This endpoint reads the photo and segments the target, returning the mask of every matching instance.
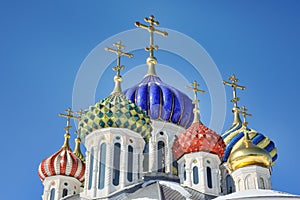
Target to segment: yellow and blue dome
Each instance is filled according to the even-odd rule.
[[[124,93],[131,101],[135,103],[148,113],[151,119],[167,121],[184,127],[188,127],[192,124],[193,120],[193,107],[192,100],[186,95],[180,91],[162,82],[160,78],[156,75],[147,74],[144,78],[140,83],[124,91]]]
[[[238,113],[234,111],[235,119],[233,124],[223,135],[222,133],[222,137],[226,145],[226,147],[223,158],[223,161],[227,161],[231,153],[234,151],[242,144],[245,130],[241,121]],[[253,144],[256,145],[261,148],[266,150],[270,155],[272,159],[272,165],[274,165],[278,157],[277,153],[277,149],[275,146],[274,142],[272,141],[266,136],[254,130],[255,129],[245,128],[248,132],[249,137]]]
[[[109,97],[96,103],[94,106],[90,106],[89,109],[84,112],[79,123],[79,129],[80,137],[84,139],[86,135],[90,134],[94,131],[98,129],[110,127],[122,128],[126,128],[141,134],[147,141],[150,137],[152,128],[150,119],[142,109],[131,101],[126,98],[123,94],[119,93],[112,93]]]

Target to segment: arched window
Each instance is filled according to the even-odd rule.
[[[254,189],[254,181],[251,175],[247,175],[245,179],[245,189]]]
[[[89,178],[88,189],[91,189],[92,185],[93,170],[94,160],[94,148],[92,148],[91,151],[89,165],[90,166],[89,171]]]
[[[113,165],[113,185],[117,186],[119,185],[120,169],[120,164],[121,144],[119,143],[115,143],[114,146],[114,152],[113,156],[114,154]]]
[[[133,147],[129,145],[128,148],[128,156],[127,171],[127,180],[130,182],[132,182],[133,174]]]
[[[173,170],[172,168],[172,170],[174,175],[178,176],[178,164],[175,158],[174,157],[173,155],[172,158],[172,162],[173,160],[172,165]]]
[[[137,174],[137,178],[140,179],[140,155],[137,155],[138,161],[137,160],[138,169]]]
[[[68,195],[68,190],[65,188],[64,187],[62,197],[64,197]]]
[[[239,191],[242,190],[242,180],[240,178],[238,181],[238,187]]]
[[[198,171],[198,167],[196,166],[194,166],[193,169],[193,182],[195,185],[199,183]]]
[[[164,174],[165,170],[165,143],[163,141],[159,141],[157,147],[157,158],[158,162],[157,164],[158,168],[158,172],[163,172]]]
[[[206,167],[207,182],[207,184],[208,188],[212,188],[212,177],[211,168],[210,167]]]
[[[260,190],[261,189],[266,189],[265,186],[264,180],[261,176],[259,179]]]
[[[98,189],[102,189],[104,188],[105,172],[106,155],[106,144],[104,143],[102,143],[100,147],[100,156],[99,163],[100,161],[99,166],[99,176],[98,185]]]
[[[185,170],[186,166],[184,163],[183,167],[184,173],[183,172],[184,176],[184,181],[186,181],[186,168]]]
[[[227,194],[229,194],[233,192],[233,186],[232,182],[233,184],[232,177],[229,175],[227,175],[226,178],[226,182]]]
[[[54,200],[55,198],[55,188],[52,188],[50,192],[50,200]]]

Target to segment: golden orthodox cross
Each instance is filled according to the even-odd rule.
[[[234,107],[237,108],[238,108],[237,102],[241,99],[238,96],[237,98],[237,93],[236,88],[243,90],[247,89],[243,86],[239,85],[237,85],[238,80],[233,73],[231,77],[229,77],[229,80],[232,82],[228,82],[224,80],[223,79],[223,84],[232,87],[233,91],[233,99],[231,99],[231,103],[232,102],[234,103]]]
[[[76,113],[78,116],[78,117],[74,119],[76,120],[81,120],[81,118],[84,113],[84,112],[81,108],[78,112],[77,110]],[[77,140],[79,138],[80,139],[78,130],[77,130],[73,133],[77,134]]]
[[[157,29],[153,26],[158,26],[159,24],[159,22],[154,20],[154,16],[152,15],[151,14],[149,18],[144,18],[144,21],[150,24],[149,25],[149,26],[142,24],[139,22],[135,22],[135,24],[137,27],[145,29],[149,31],[150,35],[150,46],[145,48],[146,51],[150,51],[150,57],[153,58],[154,58],[154,51],[152,50],[157,50],[158,48],[158,46],[156,45],[154,45],[154,33],[156,33],[165,36],[163,37],[167,37],[168,35],[168,33]]]
[[[80,119],[83,114],[84,113],[82,109],[78,110],[80,111],[76,111],[76,115],[77,114]]]
[[[64,111],[68,114],[59,113],[60,118],[61,117],[63,117],[67,118],[67,124],[65,128],[63,129],[66,130],[66,133],[69,133],[69,129],[73,128],[72,127],[70,124],[70,119],[72,118],[77,119],[81,119],[78,117],[73,115],[73,111],[69,108],[66,110]]]
[[[198,98],[197,97],[197,93],[201,92],[203,94],[206,92],[203,90],[201,90],[197,87],[201,86],[196,82],[198,81],[195,80],[191,83],[192,87],[188,86],[186,86],[186,89],[191,90],[193,90],[194,94],[194,100],[195,102],[199,102]]]
[[[238,114],[239,113],[243,115],[243,120],[244,122],[242,123],[246,126],[248,123],[246,118],[247,116],[251,117],[253,115],[246,112],[249,110],[245,108],[247,107],[243,106],[242,105],[241,109],[238,110]]]
[[[118,57],[117,64],[117,66],[112,69],[116,71],[117,71],[117,76],[120,77],[120,70],[125,68],[124,67],[124,66],[120,64],[121,60],[121,56],[126,56],[130,58],[134,57],[133,56],[133,54],[123,52],[122,49],[126,48],[125,47],[125,46],[121,44],[121,41],[117,41],[119,42],[113,44],[113,46],[117,47],[117,49],[113,49],[108,47],[105,47],[105,50],[111,52],[116,53]]]
[[[194,122],[198,122],[199,120],[199,115],[200,111],[198,107],[198,102],[199,104],[200,100],[199,101],[197,95],[199,92],[203,94],[206,92],[203,90],[201,90],[197,87],[201,86],[196,82],[198,81],[195,80],[191,83],[192,87],[188,86],[186,86],[186,89],[191,90],[193,90],[194,94],[194,99],[193,104],[195,104],[194,113]]]

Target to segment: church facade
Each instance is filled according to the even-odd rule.
[[[42,200],[57,200],[61,199],[80,200],[103,199],[219,199],[300,199],[299,196],[273,191],[270,177],[273,166],[277,159],[277,149],[274,142],[268,137],[250,128],[246,119],[250,115],[245,107],[238,107],[237,89],[245,90],[244,86],[238,85],[238,80],[233,74],[228,81],[222,82],[233,90],[233,122],[231,127],[223,133],[219,134],[207,127],[201,122],[198,95],[203,92],[196,81],[186,88],[194,92],[194,100],[190,99],[185,93],[163,82],[155,70],[157,60],[154,56],[154,51],[158,48],[153,42],[154,33],[165,37],[169,34],[156,28],[158,24],[152,16],[144,19],[149,25],[136,22],[136,26],[146,30],[150,33],[150,45],[145,49],[151,53],[146,60],[148,71],[142,80],[132,87],[125,90],[121,88],[122,79],[121,70],[125,67],[120,64],[120,56],[133,57],[132,54],[123,52],[124,47],[120,41],[114,44],[115,48],[105,48],[108,52],[116,53],[118,58],[117,66],[113,68],[116,72],[114,79],[115,87],[108,97],[95,103],[85,110],[74,114],[70,109],[60,116],[67,118],[67,124],[65,128],[65,140],[61,148],[56,152],[43,160],[39,165],[38,174],[44,186]],[[74,152],[69,146],[70,135],[70,121],[73,117],[78,121],[78,135]],[[84,145],[86,149],[84,157],[79,146]]]

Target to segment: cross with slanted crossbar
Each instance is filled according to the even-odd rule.
[[[201,90],[197,87],[201,86],[196,82],[198,81],[195,80],[191,83],[192,87],[188,86],[186,86],[186,89],[191,90],[193,90],[194,94],[194,101],[198,101],[199,103],[199,101],[197,97],[197,93],[201,92],[203,94],[206,92],[203,90]]]
[[[113,49],[108,47],[105,47],[105,50],[111,52],[116,53],[118,57],[117,64],[117,66],[112,69],[116,71],[117,71],[117,76],[120,77],[120,70],[125,68],[124,67],[124,66],[120,64],[121,60],[121,56],[126,56],[130,58],[134,57],[133,56],[133,54],[123,52],[122,49],[126,48],[125,47],[125,46],[121,44],[121,41],[117,41],[119,42],[113,44],[113,46],[117,47],[117,49]]]
[[[197,93],[199,93],[199,92],[203,94],[206,92],[203,90],[201,90],[197,87],[201,86],[196,82],[198,81],[195,80],[191,83],[192,87],[188,86],[186,86],[186,89],[191,90],[193,90],[194,94],[194,99],[193,104],[195,104],[194,113],[194,122],[198,122],[199,121],[199,117],[200,109],[198,108],[198,104],[200,101],[197,97]]]
[[[154,51],[152,50],[157,50],[158,48],[158,46],[156,45],[154,45],[154,33],[156,33],[165,36],[163,37],[167,37],[168,35],[168,33],[164,31],[159,30],[154,27],[154,25],[157,26],[159,25],[159,22],[154,20],[154,16],[152,15],[151,14],[149,18],[144,18],[145,22],[148,22],[150,24],[149,26],[142,24],[139,22],[135,22],[135,24],[137,27],[145,29],[149,31],[150,35],[150,46],[145,48],[146,51],[150,51],[150,57],[153,58],[154,58]]]
[[[237,108],[238,108],[237,102],[241,99],[238,96],[237,98],[237,93],[236,88],[243,90],[247,89],[243,86],[242,86],[235,84],[239,81],[238,80],[233,73],[232,76],[228,78],[231,82],[226,82],[228,81],[223,80],[223,84],[232,87],[233,91],[233,99],[231,99],[231,103],[232,102],[234,103],[234,107]]]
[[[78,110],[80,111],[76,111],[76,115],[77,114],[80,119],[83,114],[84,113],[82,109]]]
[[[69,129],[73,128],[72,127],[70,124],[70,119],[72,118],[77,119],[81,119],[78,117],[73,115],[73,111],[69,108],[66,110],[64,111],[68,114],[59,113],[60,118],[61,117],[63,117],[67,118],[67,124],[65,128],[63,129],[66,130],[66,133],[69,133]]]
[[[247,107],[243,106],[242,105],[241,109],[238,109],[238,113],[242,114],[243,116],[243,122],[244,120],[243,125],[246,126],[247,126],[248,123],[246,118],[247,116],[251,117],[253,115],[246,112],[249,110],[245,108]]]

